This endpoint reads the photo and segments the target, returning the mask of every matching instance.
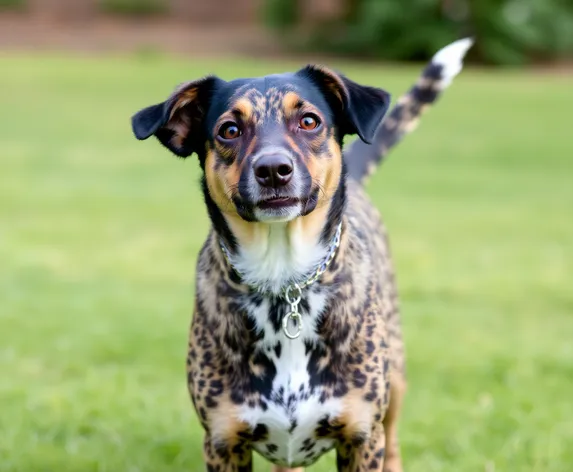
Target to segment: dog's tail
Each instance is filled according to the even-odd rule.
[[[365,180],[385,158],[389,150],[393,147],[407,134],[414,130],[421,116],[437,99],[440,95],[450,84],[453,78],[461,71],[463,58],[473,43],[473,39],[467,38],[453,42],[436,53],[421,75],[417,82],[406,94],[401,97],[388,115],[382,122],[377,131],[371,145],[365,143],[358,139],[352,142],[344,151],[344,158],[347,164],[349,176],[360,181]]]

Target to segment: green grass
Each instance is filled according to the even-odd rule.
[[[209,226],[197,184],[199,173],[195,160],[178,161],[153,142],[139,143],[130,135],[129,116],[139,108],[163,99],[176,83],[215,71],[227,78],[293,69],[293,63],[262,63],[248,60],[214,61],[126,58],[79,58],[4,55],[0,60],[0,471],[201,471],[201,433],[186,393],[184,367],[187,331],[192,309],[195,257]],[[571,471],[573,458],[573,146],[569,124],[573,100],[569,77],[465,70],[437,107],[425,117],[419,130],[398,147],[368,187],[388,224],[398,271],[408,356],[409,388],[400,432],[407,471]],[[356,79],[385,87],[397,95],[412,83],[420,69],[334,64]],[[331,458],[321,461],[312,471],[334,470]],[[258,471],[269,467],[259,460]]]

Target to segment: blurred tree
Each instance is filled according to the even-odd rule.
[[[527,61],[543,59],[551,59],[573,55],[573,3],[569,0],[472,0],[470,7],[470,17],[479,40],[479,51],[485,61],[497,63],[522,63]]]
[[[289,1],[281,0],[266,0],[264,6],[264,18],[269,25],[280,33],[286,32],[298,24],[301,20],[299,13],[300,9],[299,0],[293,0]]]
[[[99,0],[99,6],[101,10],[107,13],[138,16],[154,16],[168,13],[169,9],[168,1],[164,0]]]
[[[227,0],[83,0],[0,0],[0,10],[24,9],[28,11],[34,16],[46,19],[69,20],[73,21],[92,18],[99,12],[129,16],[147,16],[168,15],[175,19],[204,24],[255,24],[259,22],[258,14],[263,0],[235,0],[231,2]]]
[[[549,60],[573,55],[573,1],[567,0],[331,0],[337,3],[336,14],[314,15],[308,19],[307,11],[319,0],[296,1],[290,0],[266,0],[265,14],[269,25],[274,28],[295,47],[300,46],[312,50],[383,58],[395,60],[425,60],[444,44],[465,35],[474,35],[477,40],[477,46],[472,53],[474,57],[485,62],[497,64],[518,64],[538,60]]]
[[[0,0],[0,11],[5,10],[19,10],[24,9],[25,5],[25,4],[24,0]]]

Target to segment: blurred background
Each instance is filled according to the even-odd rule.
[[[360,82],[385,88],[397,99],[416,79],[427,59],[449,42],[471,33],[477,40],[466,67],[414,133],[398,146],[367,187],[384,216],[391,238],[398,275],[408,359],[409,388],[400,433],[406,471],[519,471],[568,472],[573,470],[573,150],[570,112],[573,108],[573,6],[569,0],[206,0],[0,0],[0,471],[201,471],[201,433],[186,392],[184,358],[193,302],[195,259],[209,228],[198,185],[200,175],[196,159],[176,160],[155,141],[140,143],[133,139],[128,118],[142,107],[164,100],[176,84],[214,72],[227,79],[294,70],[309,61],[326,63]],[[334,470],[331,456],[310,469],[316,472]],[[269,465],[257,460],[256,470],[270,470]]]
[[[92,49],[121,50],[143,48],[209,54],[214,50],[251,55],[264,53],[317,52],[353,57],[411,61],[427,59],[444,44],[467,35],[476,36],[477,44],[470,55],[478,62],[498,65],[543,64],[570,60],[573,50],[573,6],[569,0],[332,0],[238,0],[231,2],[220,0],[201,1],[195,0],[0,0],[0,42],[15,47]]]

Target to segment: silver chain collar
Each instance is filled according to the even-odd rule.
[[[302,298],[302,290],[311,285],[318,280],[327,269],[333,260],[340,244],[342,223],[339,223],[335,235],[330,244],[327,256],[324,260],[309,277],[300,283],[291,283],[285,288],[282,294],[285,300],[290,306],[289,310],[282,320],[282,325],[283,331],[289,339],[295,339],[299,337],[303,328],[303,323],[301,314],[298,308],[300,302]],[[219,241],[220,247],[225,258],[230,267],[240,276],[241,275],[233,265],[230,259],[230,253],[222,241]],[[258,287],[252,287],[260,292],[264,292]]]

